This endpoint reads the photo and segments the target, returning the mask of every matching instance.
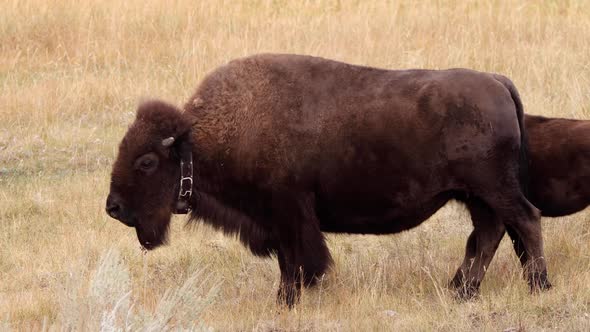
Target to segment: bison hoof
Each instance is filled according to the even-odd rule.
[[[546,271],[545,273],[535,274],[530,275],[528,279],[530,279],[528,281],[531,293],[536,293],[541,291],[545,291],[550,289],[553,287],[551,283],[548,278]]]
[[[462,287],[456,288],[455,291],[455,298],[460,301],[468,301],[477,298],[479,295],[479,288],[473,286],[465,285]]]
[[[449,287],[455,290],[455,299],[462,301],[467,301],[476,298],[479,294],[479,284],[475,283],[471,283],[464,281],[461,275],[456,275],[454,279],[450,282]]]
[[[280,285],[277,295],[277,301],[278,305],[287,305],[288,309],[292,309],[300,300],[300,290],[294,285]]]

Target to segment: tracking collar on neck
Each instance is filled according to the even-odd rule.
[[[177,137],[183,138],[179,143],[177,150],[180,161],[180,180],[177,199],[175,203],[173,214],[187,214],[192,210],[191,201],[193,190],[194,179],[193,168],[193,154],[189,136],[191,129],[197,122],[195,119],[189,120],[190,124],[184,132]],[[187,112],[183,112],[183,116],[188,116]]]
[[[175,205],[175,214],[187,214],[192,210],[191,201],[193,190],[193,159],[192,150],[189,143],[182,143],[179,150],[180,158],[180,179],[178,195]]]

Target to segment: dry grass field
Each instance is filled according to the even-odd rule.
[[[390,68],[436,68],[463,67],[502,73],[513,79],[522,96],[526,113],[590,119],[590,1],[290,1],[128,1],[5,0],[0,3],[0,330],[159,330],[179,328],[228,331],[377,331],[480,330],[489,331],[590,330],[590,224],[588,213],[542,221],[546,252],[554,290],[531,296],[507,237],[503,241],[484,281],[480,299],[458,303],[445,286],[462,260],[471,222],[465,209],[457,203],[449,204],[417,229],[391,236],[329,235],[328,242],[336,263],[319,288],[305,291],[301,304],[289,312],[274,305],[279,273],[276,261],[255,258],[234,239],[224,237],[205,226],[186,227],[182,217],[174,217],[170,245],[142,255],[134,231],[107,217],[103,209],[108,189],[110,169],[118,143],[133,118],[136,104],[144,97],[157,97],[182,105],[207,72],[233,58],[260,52],[304,53],[360,64]]]

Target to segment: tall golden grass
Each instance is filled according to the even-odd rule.
[[[3,0],[0,13],[0,329],[72,330],[122,330],[179,328],[264,331],[305,330],[363,331],[368,330],[486,330],[494,331],[590,330],[590,226],[587,213],[543,222],[545,243],[554,290],[530,296],[509,243],[505,238],[484,281],[481,299],[457,303],[445,286],[463,257],[464,245],[471,226],[467,212],[458,204],[449,204],[421,227],[393,236],[328,236],[336,265],[317,289],[305,291],[301,304],[292,312],[274,306],[279,274],[275,261],[255,258],[237,243],[202,226],[186,229],[181,218],[174,218],[170,246],[142,256],[134,232],[103,214],[111,164],[120,138],[133,118],[135,105],[142,97],[158,97],[181,105],[207,72],[233,58],[260,52],[304,53],[365,65],[392,68],[435,68],[464,67],[506,74],[517,84],[528,113],[587,119],[590,115],[590,3],[586,1],[328,1],[128,1]]]

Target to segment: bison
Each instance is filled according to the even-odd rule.
[[[540,116],[525,115],[525,126],[529,133],[530,178],[529,187],[529,199],[536,207],[540,209],[543,216],[554,217],[564,216],[581,211],[590,204],[590,186],[586,185],[590,182],[590,121],[554,118],[548,118]]]
[[[542,216],[553,217],[565,216],[581,211],[590,204],[590,188],[587,184],[590,180],[590,125],[590,121],[544,117],[531,115],[525,115],[525,127],[527,131],[529,140],[529,170],[528,197],[531,203],[541,210]],[[514,248],[523,265],[527,264],[527,258],[522,241],[515,230],[507,226],[507,231],[513,242]]]
[[[277,256],[281,274],[278,301],[290,307],[297,302],[302,286],[311,286],[325,273],[332,260],[322,232],[365,234],[392,234],[418,226],[451,199],[457,198],[465,202],[471,215],[474,228],[468,239],[465,258],[451,284],[464,298],[475,295],[506,228],[512,228],[521,240],[527,260],[525,271],[532,289],[546,288],[549,284],[544,256],[539,212],[526,198],[523,191],[527,172],[526,141],[522,106],[516,87],[504,76],[464,69],[436,70],[389,70],[353,65],[311,56],[276,54],[262,54],[234,60],[210,73],[182,109],[160,101],[148,101],[138,107],[136,118],[121,141],[113,168],[106,210],[110,216],[135,229],[141,245],[149,250],[165,243],[172,213],[190,213],[190,220],[200,219],[227,234],[235,234],[256,256]]]

